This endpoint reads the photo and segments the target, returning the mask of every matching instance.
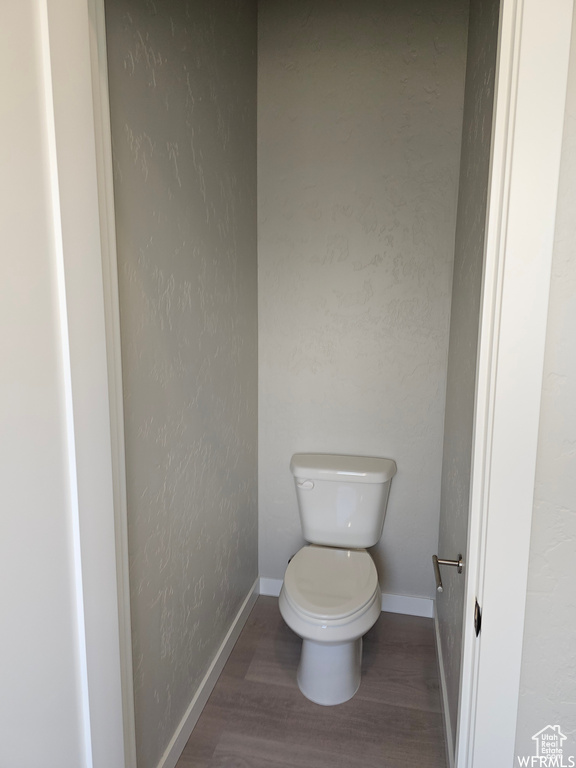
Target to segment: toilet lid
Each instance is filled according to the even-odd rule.
[[[316,618],[335,619],[345,618],[359,610],[372,599],[378,586],[378,576],[373,560],[365,550],[346,550],[310,545],[300,550],[289,563],[284,580],[284,586],[287,597],[302,612]]]

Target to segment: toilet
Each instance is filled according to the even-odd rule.
[[[361,676],[362,637],[376,622],[381,610],[381,594],[376,567],[366,548],[375,545],[381,538],[391,481],[396,471],[396,462],[384,458],[320,454],[295,454],[290,465],[295,482],[303,536],[308,543],[289,561],[279,598],[280,612],[287,625],[304,640],[296,679],[300,690],[309,700],[322,705],[336,705],[351,699],[359,688]]]

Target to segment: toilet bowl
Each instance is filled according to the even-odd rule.
[[[280,611],[287,625],[304,640],[297,675],[298,687],[309,700],[322,705],[336,705],[351,699],[359,688],[361,676],[362,638],[377,620],[381,610],[381,594],[375,565],[366,550],[347,550],[309,545],[300,550],[289,563],[279,598]]]
[[[294,476],[303,535],[308,543],[289,561],[279,598],[280,612],[286,623],[303,641],[297,679],[301,692],[314,703],[334,706],[352,698],[358,689],[361,679],[362,637],[376,622],[381,610],[381,594],[376,567],[366,548],[377,543],[382,534],[391,480],[396,471],[396,463],[390,459],[324,454],[295,454],[290,466]]]

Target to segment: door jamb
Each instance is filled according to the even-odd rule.
[[[551,264],[569,56],[573,0],[544,4],[537,0],[502,0],[501,8],[488,206],[486,221],[485,258],[477,373],[468,545],[459,712],[456,746],[456,768],[482,768],[488,765],[512,765],[514,758],[536,457]],[[477,640],[472,618],[476,597],[483,609],[482,632]]]
[[[99,206],[105,317],[105,326],[110,412],[111,447],[118,600],[120,663],[125,762],[125,768],[136,768],[136,750],[129,575],[128,534],[124,424],[118,277],[110,116],[104,0],[87,0],[90,23],[90,51],[97,171],[98,202]]]

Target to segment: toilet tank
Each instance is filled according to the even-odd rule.
[[[294,454],[290,466],[295,482],[303,535],[306,541],[315,544],[346,548],[363,548],[376,545],[382,534],[391,480],[396,472],[396,465],[393,460],[381,458],[324,454]]]

